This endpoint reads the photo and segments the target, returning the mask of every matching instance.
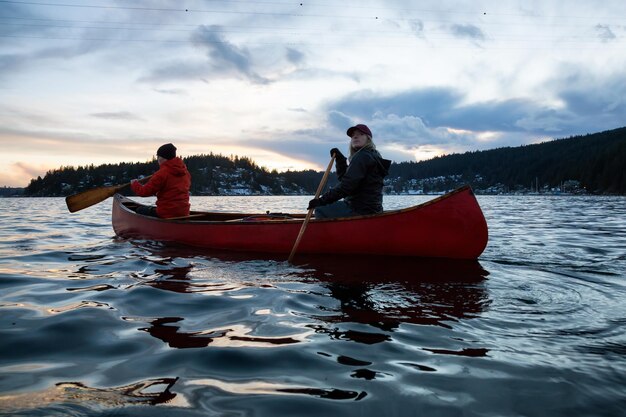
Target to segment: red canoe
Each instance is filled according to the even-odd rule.
[[[488,240],[487,224],[480,207],[470,187],[466,186],[422,204],[404,209],[388,211],[379,214],[337,219],[311,219],[298,247],[298,254],[348,254],[476,259],[483,252]],[[178,243],[212,249],[289,255],[302,225],[305,214],[251,214],[216,212],[192,212],[189,217],[173,219],[160,219],[136,214],[134,210],[140,205],[136,202],[116,193],[113,204],[112,221],[116,235],[126,238],[141,238]]]

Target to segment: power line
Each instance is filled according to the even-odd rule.
[[[428,13],[479,16],[503,16],[540,18],[545,17],[564,19],[589,19],[591,16],[549,15],[545,15],[537,12],[519,13],[500,13],[485,9],[468,11],[432,9],[428,9],[409,7],[377,7],[348,4],[344,2],[340,5],[344,9],[353,9]],[[30,1],[0,0],[3,3],[67,7],[97,8],[110,9],[143,10],[162,11],[213,12],[212,10],[164,8],[135,7],[121,6],[82,5],[62,3],[50,3]],[[338,3],[326,2],[303,1],[287,2],[250,0],[204,0],[207,2],[233,4],[270,5],[303,7],[305,9],[312,7],[336,7]]]
[[[34,2],[22,1],[4,0],[0,0],[0,3],[22,4],[25,5],[50,6],[59,7],[90,8],[99,9],[112,9],[135,10],[160,11],[169,11],[184,12],[184,9],[176,9],[154,8],[135,7],[113,6],[89,5],[70,4],[60,3],[52,3]]]
[[[79,37],[37,36],[7,35],[0,35],[0,38],[33,39],[48,40],[87,41],[110,42],[150,43],[192,44],[197,42],[191,40],[172,40],[150,39],[139,39],[125,38],[121,39],[111,38]],[[264,45],[297,46],[323,46],[325,47],[343,45],[338,43],[302,42],[267,42],[254,41],[244,43],[247,45]],[[481,44],[479,49],[490,50],[552,50],[553,48],[549,46],[539,47],[534,46],[522,47],[518,46],[514,47],[499,47]],[[406,48],[415,45],[410,43],[402,44],[363,42],[364,45],[370,47],[391,47]],[[231,44],[232,42],[225,40],[209,40],[203,39],[201,43],[220,44]],[[438,45],[437,48],[456,49],[467,49],[467,45],[457,46]],[[583,48],[579,46],[573,46],[569,48],[560,47],[563,49],[586,49],[597,50],[597,46],[592,48]],[[597,40],[595,43],[600,43],[611,47],[616,42],[606,43]],[[559,43],[581,43],[578,41],[564,41]],[[454,40],[467,41],[467,39],[451,38],[447,40]]]
[[[196,27],[204,23],[196,23],[182,24],[158,22],[122,21],[108,20],[104,21],[88,20],[56,19],[48,18],[39,18],[12,16],[0,16],[0,19],[9,20],[22,20],[60,22],[99,24],[115,24],[132,25],[155,26],[169,26],[192,27]],[[548,24],[534,23],[495,22],[479,22],[479,26],[506,26],[507,28],[514,27],[530,27],[535,28],[543,26],[556,27],[585,28],[589,28],[590,24],[568,24],[550,23]],[[242,27],[256,29],[276,29],[276,26],[248,26],[224,25],[220,24],[220,26],[227,27]],[[452,22],[449,20],[419,20],[424,23],[447,23]],[[368,33],[394,33],[398,30],[379,31],[381,30],[368,29]],[[283,29],[294,30],[302,29],[299,27],[283,27]],[[335,28],[332,32],[339,32],[343,30]]]
[[[32,18],[9,16],[0,16],[0,19],[45,22],[66,22],[70,24],[3,23],[7,25],[31,27],[77,29],[86,30],[100,30],[162,32],[173,32],[190,33],[196,31],[200,24],[177,24],[165,23],[77,20]],[[209,33],[232,33],[298,36],[336,36],[344,31],[352,33],[348,30],[337,29],[321,31],[306,31],[301,28],[288,28],[253,26],[218,25],[220,30],[210,30]],[[488,34],[482,39],[473,39],[483,48],[488,47],[484,42],[490,43],[503,41],[516,42],[551,42],[555,44],[572,43],[620,43],[621,38],[611,34],[613,38],[609,40],[587,36],[562,36],[534,38],[522,35],[521,37],[493,34]],[[473,40],[469,37],[444,36],[451,33],[447,30],[436,29],[430,28],[422,32],[424,36],[418,37],[411,29],[390,30],[392,31],[368,30],[367,35],[375,35],[380,38],[395,38],[405,36],[410,36],[412,41],[419,39],[427,41],[450,40],[467,42]],[[0,3],[38,5],[58,7],[78,7],[108,9],[117,9],[163,11],[179,11],[183,9],[87,5],[80,5],[61,3],[53,3],[1,0]],[[127,39],[103,38],[70,38],[57,37],[49,39],[64,40],[154,42],[184,43],[188,40]],[[511,23],[481,22],[480,25],[531,26],[537,28],[537,24],[529,25]],[[101,24],[125,25],[122,27],[88,26],[76,26],[71,23]],[[225,13],[259,13],[257,12],[221,11]],[[133,26],[152,26],[156,28],[136,27],[124,27],[128,25]],[[436,23],[449,22],[446,20],[429,20]],[[286,5],[288,3],[276,2],[266,2],[266,3]],[[285,13],[262,13],[272,15],[285,15]],[[292,44],[290,43],[276,42],[263,44]],[[39,39],[41,38],[21,36],[24,39]],[[192,29],[173,29],[175,27],[194,28]],[[236,3],[249,3],[244,0],[240,0]],[[560,25],[567,26],[581,27],[581,25]],[[231,28],[243,28],[243,30],[235,30]],[[310,42],[300,44],[315,45]],[[304,16],[302,15],[286,14],[292,16]],[[20,36],[13,35],[11,37],[20,38]],[[549,26],[559,26],[557,23]]]
[[[29,27],[79,29],[92,30],[108,30],[121,31],[125,30],[134,31],[171,32],[193,33],[197,31],[198,25],[193,25],[195,29],[167,29],[159,28],[151,29],[131,27],[80,26],[69,25],[43,24],[9,23],[4,23],[7,25]],[[495,37],[491,36],[485,40],[496,41],[552,41],[559,43],[568,41],[575,42],[598,42],[599,40],[595,38],[591,39],[587,36],[550,37],[535,37],[497,36]],[[218,34],[229,33],[255,34],[278,35],[319,35],[336,36],[326,31],[311,31],[281,32],[262,30],[256,31],[247,29],[235,30],[227,28],[211,29],[204,28],[205,32]],[[404,33],[398,33],[398,31],[389,31],[383,33],[393,34],[389,36],[376,36],[379,38],[401,38],[415,35]],[[437,36],[429,35],[424,37],[430,40],[453,40],[460,38],[456,36]],[[350,36],[362,38],[361,34],[351,34]],[[617,38],[613,39],[614,43]]]
[[[266,12],[222,10],[211,10],[172,8],[159,8],[137,7],[113,6],[89,5],[83,5],[59,3],[26,2],[22,1],[4,0],[0,0],[0,3],[5,3],[42,6],[65,7],[99,9],[143,11],[171,12],[186,13],[203,13],[226,14],[236,14],[278,16],[301,17],[327,17],[361,19],[372,19],[372,17],[345,16],[335,15],[318,15],[293,13],[275,12]],[[378,20],[378,17],[373,18]]]
[[[41,6],[82,8],[98,9],[121,10],[191,13],[242,14],[300,17],[325,17],[330,18],[380,20],[387,17],[371,15],[369,16],[339,15],[335,14],[329,15],[298,13],[270,12],[241,11],[180,8],[162,8],[119,6],[109,6],[82,4],[52,3],[29,1],[0,0],[0,3],[4,3]],[[408,9],[402,8],[379,8],[360,6],[349,6],[341,5],[343,9],[351,8],[369,10],[400,11],[405,12],[409,11],[425,13],[436,13],[459,14],[484,17],[487,16],[498,16],[531,17],[535,18],[546,17],[563,19],[567,18],[578,19],[589,19],[589,16],[567,16],[531,14],[496,13],[480,12],[459,12],[451,10]],[[232,3],[272,4],[290,6],[296,6],[292,3],[272,2],[259,2],[239,0],[240,1],[228,1]],[[400,18],[394,17],[393,20],[408,20],[416,18]],[[336,6],[329,3],[323,6]],[[298,3],[300,8],[305,3]]]

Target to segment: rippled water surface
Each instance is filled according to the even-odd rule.
[[[62,198],[0,199],[0,415],[31,416],[208,416],[626,416],[626,197],[478,196],[491,232],[488,246],[478,262],[334,257],[303,258],[291,265],[283,260],[162,245],[158,242],[116,239],[110,224],[110,201],[70,215]],[[232,211],[301,211],[308,197],[194,197],[193,208]],[[408,207],[431,197],[385,196],[385,208]]]

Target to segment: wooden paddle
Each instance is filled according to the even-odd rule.
[[[73,213],[101,202],[110,197],[123,188],[130,185],[130,183],[126,183],[126,184],[110,186],[100,187],[88,190],[66,197],[66,203],[69,211]],[[153,175],[151,175],[139,180],[144,181],[150,178]]]
[[[291,263],[294,256],[301,240],[311,217],[314,209],[309,209],[293,247],[288,259],[288,262]],[[330,171],[333,165],[335,158],[335,154],[333,154],[325,172],[319,185],[314,198],[319,198],[320,195],[325,185]]]

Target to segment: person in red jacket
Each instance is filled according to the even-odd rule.
[[[191,183],[191,177],[182,159],[176,156],[176,148],[173,144],[170,143],[160,146],[157,152],[157,160],[159,164],[159,169],[144,186],[139,181],[135,179],[131,181],[131,188],[136,195],[144,197],[151,196],[157,196],[156,207],[141,207],[136,211],[140,214],[163,218],[181,217],[189,215],[190,206],[189,199],[189,191]]]

